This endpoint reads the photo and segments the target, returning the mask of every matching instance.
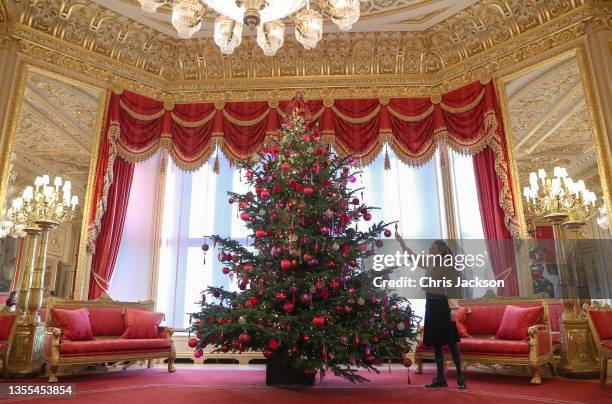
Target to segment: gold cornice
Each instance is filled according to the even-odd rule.
[[[282,56],[297,59],[297,65],[322,65],[316,74],[310,74],[304,69],[293,75],[283,75],[278,58],[259,58],[255,55],[236,54],[229,57],[219,57],[211,47],[207,58],[197,57],[204,69],[221,62],[223,77],[186,80],[178,78],[168,79],[161,74],[151,73],[142,59],[133,66],[120,60],[121,50],[116,43],[108,55],[102,54],[91,35],[82,46],[69,43],[66,39],[66,28],[71,16],[64,14],[67,20],[47,33],[41,31],[30,13],[20,20],[38,29],[18,23],[0,23],[0,33],[7,30],[11,40],[19,44],[20,52],[31,60],[53,65],[108,84],[109,87],[129,89],[162,100],[178,102],[192,102],[206,100],[288,99],[299,91],[309,98],[331,98],[428,96],[434,93],[441,93],[479,79],[585,35],[585,27],[591,21],[601,31],[611,24],[608,16],[612,11],[612,2],[583,3],[583,1],[560,1],[546,2],[540,6],[551,9],[538,14],[531,27],[515,25],[507,30],[510,34],[506,40],[496,43],[488,33],[478,52],[471,54],[464,49],[460,53],[464,55],[457,63],[447,63],[440,70],[425,72],[425,66],[408,66],[412,57],[406,41],[415,41],[421,33],[396,32],[333,34],[327,35],[321,52],[308,53],[296,47],[291,49],[297,54]],[[247,65],[255,72],[262,60],[272,66],[271,77],[260,77],[236,66]],[[508,13],[509,5],[504,1],[480,1],[477,7],[495,7]],[[338,58],[337,53],[350,48],[350,57],[346,57],[342,68],[335,67],[330,58]],[[471,13],[467,12],[450,18],[438,25],[452,31],[460,17]],[[168,41],[178,51],[184,46],[206,40]],[[422,40],[419,52],[430,51],[431,41]],[[462,31],[453,31],[454,39],[447,39],[455,42]],[[381,62],[390,55],[395,58],[393,62]],[[491,28],[481,24],[478,32]],[[399,47],[393,44],[396,38],[402,43]],[[123,42],[127,41],[127,33],[123,31]],[[371,55],[362,61],[359,55]],[[184,72],[181,60],[181,66],[175,69]],[[387,64],[394,67],[385,71]],[[452,49],[455,44],[450,43],[447,47]],[[97,20],[97,27],[104,22]],[[244,72],[236,75],[237,70]]]

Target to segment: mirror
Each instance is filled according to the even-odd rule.
[[[540,240],[530,252],[529,268],[535,293],[546,293],[552,297],[560,297],[561,270],[557,266],[555,255],[554,230],[551,221],[530,213],[527,199],[523,194],[524,188],[531,185],[530,172],[540,173],[542,168],[550,179],[556,167],[565,168],[569,177],[576,181],[583,180],[586,188],[594,193],[596,197],[594,212],[585,224],[573,229],[567,226],[568,218],[562,226],[568,266],[575,266],[570,271],[576,288],[585,286],[591,298],[610,298],[612,277],[609,269],[612,262],[612,251],[609,247],[610,237],[609,225],[602,220],[602,211],[606,211],[604,195],[607,191],[601,178],[592,122],[577,52],[572,51],[501,79],[501,92],[506,94],[502,102],[507,118],[506,129],[510,138],[514,160],[517,196],[522,198],[523,211],[532,237]],[[580,279],[577,265],[582,267],[584,278]],[[545,187],[539,174],[537,180],[540,187]],[[580,251],[580,257],[575,258],[576,251]],[[576,264],[575,259],[580,259],[582,264]]]
[[[62,224],[50,233],[48,248],[46,273],[44,281],[46,293],[66,298],[71,297],[77,263],[83,218],[83,207],[86,195],[93,147],[97,132],[98,113],[101,96],[100,91],[75,81],[28,66],[12,146],[12,167],[6,193],[5,208],[11,205],[12,200],[21,194],[26,186],[33,185],[36,177],[46,174],[53,180],[57,175],[72,182],[72,194],[78,196],[79,202],[75,216],[71,221]],[[0,240],[0,295],[6,295],[12,290],[19,289],[19,283],[13,278],[19,278],[19,274],[15,275],[22,237],[17,228]],[[12,282],[6,283],[4,278],[10,278]]]

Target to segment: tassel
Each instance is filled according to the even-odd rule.
[[[390,159],[388,153],[388,149],[386,146],[385,150],[384,165],[384,169],[385,171],[389,171],[391,168]]]
[[[220,170],[219,164],[218,153],[217,154],[214,161],[213,166],[213,171],[215,174],[219,174]]]

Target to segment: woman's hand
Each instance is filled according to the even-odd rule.
[[[401,236],[398,231],[395,231],[395,237],[398,241],[402,241],[403,240]]]

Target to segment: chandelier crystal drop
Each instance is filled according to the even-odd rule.
[[[260,24],[257,31],[257,42],[266,56],[274,56],[276,53],[282,46],[284,42],[284,38],[285,24],[281,21],[273,21],[268,23]]]
[[[222,53],[227,54],[231,54],[240,45],[242,37],[243,24],[223,15],[219,15],[216,19],[214,25],[214,41],[219,47]]]
[[[312,9],[307,8],[298,13],[295,18],[296,21],[295,34],[296,39],[308,50],[315,48],[317,44],[322,38],[323,21],[320,13]]]
[[[179,37],[186,39],[192,37],[201,27],[201,17],[205,9],[199,0],[176,0],[173,7],[172,16],[172,24],[177,31]]]
[[[140,0],[141,7],[145,12],[149,13],[153,13],[164,3],[157,0]]]
[[[358,21],[360,17],[360,0],[329,0],[332,7],[331,16],[331,20],[342,30],[347,31],[351,29],[354,23]]]
[[[180,38],[190,38],[201,29],[203,20],[207,13],[215,16],[213,38],[223,53],[230,54],[240,45],[243,27],[249,27],[248,33],[257,33],[257,42],[266,56],[273,56],[284,43],[284,30],[286,19],[291,18],[295,25],[295,38],[307,49],[313,49],[321,39],[323,30],[323,18],[326,16],[342,30],[350,30],[360,17],[360,7],[362,0],[316,0],[311,8],[311,0],[139,0],[143,10],[148,13],[153,13],[164,3],[172,7],[172,23]]]

